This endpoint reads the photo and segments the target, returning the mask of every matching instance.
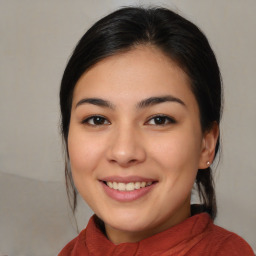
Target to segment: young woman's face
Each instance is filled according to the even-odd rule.
[[[73,178],[78,191],[96,214],[104,221],[108,238],[115,243],[137,241],[166,229],[186,219],[190,214],[190,194],[198,168],[207,168],[204,153],[204,137],[201,130],[198,105],[190,88],[188,76],[174,63],[155,48],[145,46],[121,54],[106,58],[98,63],[83,75],[78,82],[74,91],[68,140],[68,147]]]

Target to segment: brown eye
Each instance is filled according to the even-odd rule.
[[[99,116],[90,116],[90,117],[86,119],[81,123],[86,124],[88,124],[94,126],[109,125],[110,123],[105,117]]]
[[[162,126],[170,124],[173,124],[177,122],[172,118],[168,116],[162,115],[158,115],[156,116],[155,116],[147,121],[147,124],[152,125],[157,125]]]

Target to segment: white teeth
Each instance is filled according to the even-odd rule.
[[[117,190],[118,188],[118,184],[115,182],[113,182],[113,188]]]
[[[141,185],[141,187],[145,187],[146,186],[146,182],[142,182]]]
[[[135,185],[135,189],[139,189],[140,187],[140,182],[136,182]]]
[[[113,183],[111,182],[107,182],[107,185],[111,188],[113,188]]]
[[[131,191],[149,186],[153,183],[151,182],[132,182],[125,184],[126,183],[111,182],[109,181],[105,184],[111,188],[116,189],[114,190],[125,191]]]
[[[131,191],[135,189],[135,184],[133,183],[130,183],[126,184],[126,189],[127,191]]]
[[[126,189],[126,187],[125,183],[118,183],[118,190],[123,191],[127,190]]]

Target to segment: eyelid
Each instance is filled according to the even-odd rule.
[[[82,120],[82,122],[80,123],[85,124],[92,126],[100,126],[112,124],[111,123],[105,116],[101,115],[97,115],[93,114],[95,115],[91,115]],[[99,117],[103,119],[108,122],[108,124],[102,123],[104,124],[90,124],[88,121],[94,118],[96,118]]]
[[[149,117],[146,122],[145,124],[159,126],[164,126],[169,124],[173,124],[177,123],[176,119],[168,115],[164,114],[156,114],[154,115]],[[157,118],[158,117],[165,118],[169,121],[168,122],[167,124],[148,124],[149,122],[150,121],[155,118]]]

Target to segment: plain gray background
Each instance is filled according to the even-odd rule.
[[[58,92],[62,73],[73,48],[85,31],[96,21],[103,16],[121,6],[136,4],[155,4],[173,9],[199,26],[206,34],[216,54],[222,72],[225,96],[225,108],[221,127],[222,137],[222,156],[215,175],[219,214],[215,223],[239,234],[256,250],[256,159],[255,155],[256,135],[256,82],[256,29],[256,0],[211,0],[128,1],[120,0],[113,1],[87,0],[70,1],[66,0],[0,0],[0,53],[1,57],[0,80],[0,224],[0,255],[17,256],[46,256],[56,255],[64,245],[76,235],[75,224],[69,209],[65,192],[64,181],[63,157],[59,129],[59,117]],[[85,227],[91,212],[83,202],[79,199],[78,224],[80,230]]]

